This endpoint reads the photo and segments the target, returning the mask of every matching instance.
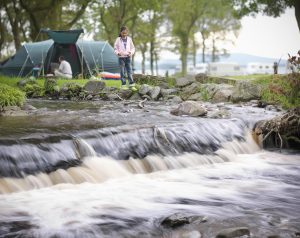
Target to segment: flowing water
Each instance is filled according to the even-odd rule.
[[[236,227],[248,227],[252,237],[300,237],[300,159],[299,152],[285,151],[264,151],[256,144],[251,135],[251,128],[257,120],[274,117],[279,113],[251,107],[219,104],[215,105],[207,104],[208,118],[175,117],[168,112],[174,106],[159,102],[146,103],[145,108],[140,109],[136,102],[99,102],[81,103],[54,101],[30,101],[39,109],[24,117],[0,117],[0,237],[196,237],[215,237],[222,229]],[[162,220],[175,214],[191,218],[190,224],[173,229],[162,225]],[[232,116],[227,119],[213,119],[209,116],[219,110],[226,110]]]

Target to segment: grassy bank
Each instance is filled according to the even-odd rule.
[[[0,112],[2,111],[4,107],[11,106],[22,106],[26,98],[25,95],[25,93],[18,89],[10,86],[9,85],[0,83]]]
[[[293,73],[295,74],[281,75],[253,75],[233,76],[229,78],[240,80],[253,80],[253,83],[259,84],[263,86],[262,96],[262,100],[270,104],[277,104],[282,105],[285,109],[296,107],[300,105],[300,73]]]
[[[281,105],[286,109],[298,106],[300,105],[300,73],[295,74],[283,75],[247,75],[227,77],[230,79],[239,80],[250,80],[254,83],[261,85],[263,89],[262,92],[262,100],[269,104],[274,104]],[[0,84],[4,84],[19,90],[17,83],[22,79],[18,78],[13,78],[2,76],[0,76]],[[70,80],[64,79],[58,79],[57,84],[60,88],[65,84],[70,82],[78,84],[82,86],[86,84],[90,80],[84,79],[74,79]],[[121,80],[104,80],[106,86],[120,88],[121,84]],[[39,91],[44,89],[44,85],[45,79],[36,79],[37,83],[40,87]],[[168,86],[174,87],[175,81],[173,80],[171,85]],[[149,80],[148,84],[155,83],[151,80]],[[23,88],[24,92],[25,90],[30,98],[30,94]],[[38,95],[42,96],[43,92],[41,91]],[[30,89],[34,91],[36,89]]]
[[[17,82],[21,80],[21,78],[19,78],[3,76],[0,75],[0,83],[8,85],[15,88],[18,88]],[[64,84],[69,82],[76,83],[83,86],[90,80],[84,79],[74,79],[70,80],[66,79],[58,79],[57,82],[60,87]],[[121,81],[119,80],[104,80],[107,87],[115,87],[119,88],[121,85]],[[36,79],[36,81],[42,88],[44,85],[44,83],[45,79]]]

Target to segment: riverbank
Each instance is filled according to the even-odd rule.
[[[120,90],[120,81],[112,80],[73,80],[35,79],[37,80],[0,77],[0,84],[6,84],[14,88],[25,92],[28,98],[60,99],[77,100],[75,101],[87,100],[107,100],[111,101],[128,100],[145,100],[164,101],[172,100],[178,102],[189,100],[196,101],[227,102],[232,102],[236,103],[254,100],[259,100],[259,106],[264,107],[268,105],[273,105],[288,109],[300,105],[299,92],[300,78],[298,74],[282,75],[252,75],[227,78],[209,77],[200,74],[195,76],[188,76],[180,78],[170,78],[142,75],[134,75],[134,79],[137,84],[138,91],[124,90]]]

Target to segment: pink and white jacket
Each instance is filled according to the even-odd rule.
[[[118,54],[118,57],[128,57],[129,55],[132,56],[135,52],[135,48],[133,42],[131,38],[127,36],[126,50],[124,47],[124,45],[121,39],[121,37],[118,37],[115,42],[114,47],[114,51],[117,56]]]

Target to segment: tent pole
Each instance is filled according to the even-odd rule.
[[[29,52],[26,47],[26,44],[24,44],[24,47],[27,53],[27,56],[25,61],[24,64],[23,64],[21,69],[18,75],[19,78],[22,74],[25,66],[27,62],[28,58],[30,58]],[[33,61],[31,59],[31,61],[33,65]]]
[[[108,42],[109,41],[106,41],[101,51],[101,55],[102,67],[102,71],[104,71],[103,57],[103,53],[106,45]]]
[[[83,75],[83,51],[82,49],[81,56],[82,57],[81,64],[81,72],[82,78],[84,78]],[[83,44],[83,38],[81,39],[82,41]]]

